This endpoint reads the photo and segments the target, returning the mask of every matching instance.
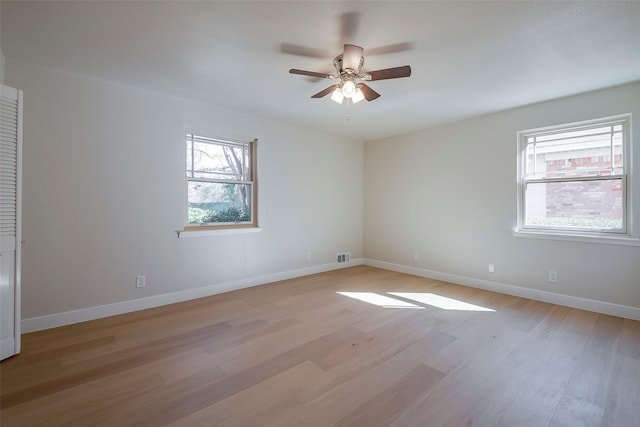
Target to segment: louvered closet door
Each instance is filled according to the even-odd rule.
[[[0,360],[18,353],[20,349],[20,232],[21,188],[22,92],[0,84],[0,244]]]

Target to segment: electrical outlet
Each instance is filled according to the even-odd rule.
[[[308,260],[312,260],[311,259],[312,256],[311,251],[307,251],[306,255],[306,259]]]
[[[556,271],[549,271],[548,274],[548,281],[552,283],[557,283],[558,281],[558,275]]]
[[[488,266],[488,270],[490,273],[494,273],[495,272],[495,268],[494,264],[489,264]]]
[[[417,261],[421,260],[420,259],[420,253],[418,251],[414,251],[413,255],[413,259]]]
[[[137,276],[136,277],[136,288],[142,288],[146,286],[146,277],[143,275],[139,275]]]

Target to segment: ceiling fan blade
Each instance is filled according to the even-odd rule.
[[[307,76],[323,78],[333,78],[334,76],[330,74],[308,71],[296,69],[291,69],[290,68],[289,73]]]
[[[362,92],[364,96],[367,101],[371,101],[377,99],[381,95],[375,91],[365,84],[359,84],[358,86]]]
[[[411,75],[411,67],[407,65],[407,66],[396,67],[387,69],[372,71],[367,73],[370,77],[369,81],[408,77]]]
[[[403,42],[389,45],[381,46],[367,49],[367,55],[368,57],[372,56],[381,55],[406,51],[413,49],[413,44],[410,42]]]
[[[311,96],[311,98],[321,98],[334,91],[339,85],[337,84],[329,87]]]
[[[343,62],[342,66],[343,70],[350,69],[357,73],[359,70],[360,65],[360,61],[362,57],[363,52],[363,48],[358,46],[349,44],[345,44],[343,52]]]
[[[280,51],[287,54],[291,54],[301,56],[316,58],[320,58],[325,59],[332,56],[332,54],[330,51],[294,44],[285,42],[281,44]]]

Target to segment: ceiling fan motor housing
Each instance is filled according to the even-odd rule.
[[[333,64],[337,72],[340,76],[349,75],[359,75],[361,69],[362,69],[364,62],[364,58],[362,55],[360,58],[358,68],[355,70],[350,68],[344,69],[343,66],[343,53],[334,58]]]

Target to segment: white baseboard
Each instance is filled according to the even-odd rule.
[[[640,308],[593,300],[572,296],[511,285],[464,276],[445,273],[365,258],[363,264],[389,270],[442,281],[496,292],[569,307],[635,320],[640,320]]]
[[[23,319],[21,323],[22,333],[27,333],[96,319],[171,304],[204,297],[250,287],[294,278],[363,264],[363,258],[351,260],[344,264],[331,263],[253,277],[192,289],[119,302],[37,317]]]
[[[521,287],[464,276],[445,273],[414,267],[374,260],[358,258],[343,265],[332,263],[247,278],[193,289],[75,310],[38,317],[23,319],[21,323],[22,333],[32,332],[141,310],[204,297],[250,287],[363,264],[384,269],[501,293],[620,317],[636,320],[640,320],[640,308],[616,304]]]

